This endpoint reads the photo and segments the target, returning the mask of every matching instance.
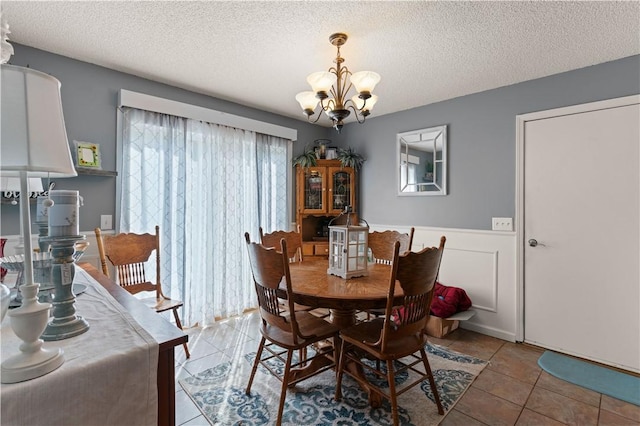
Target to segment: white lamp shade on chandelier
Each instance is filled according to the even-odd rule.
[[[31,69],[3,64],[1,68],[1,150],[0,175],[4,177],[18,177],[21,171],[27,172],[29,177],[68,177],[77,175],[70,152],[64,120],[60,92],[60,82],[50,75]]]

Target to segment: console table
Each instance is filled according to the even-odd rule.
[[[88,263],[79,264],[88,274],[102,285],[158,343],[159,351],[157,377],[158,399],[158,425],[163,426],[167,425],[171,426],[175,425],[175,371],[174,348],[188,341],[188,336],[175,326],[140,301]]]
[[[127,292],[88,263],[82,263],[76,271],[74,286],[83,282],[86,290],[76,298],[77,313],[89,321],[90,328],[87,332],[69,339],[44,343],[48,347],[59,347],[64,350],[65,362],[60,368],[44,376],[20,383],[0,385],[0,394],[3,424],[46,424],[54,425],[107,424],[144,424],[175,425],[175,411],[174,347],[186,342],[188,338],[182,331]],[[2,350],[0,354],[3,359],[17,351],[19,340],[12,330],[6,317],[0,329]]]

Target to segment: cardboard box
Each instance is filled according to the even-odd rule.
[[[447,318],[442,318],[432,315],[428,319],[426,327],[427,334],[432,337],[441,338],[445,336],[458,328],[460,324],[460,321],[464,321],[470,319],[475,315],[475,311],[471,310],[466,310],[468,311],[459,312]]]
[[[453,331],[459,327],[459,320],[451,320],[438,317],[431,315],[427,321],[426,330],[428,335],[433,337],[440,338],[445,336]]]

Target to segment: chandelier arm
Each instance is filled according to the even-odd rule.
[[[319,112],[316,117],[316,118],[312,120],[311,117],[311,115],[307,116],[308,122],[313,123],[314,123],[318,122],[321,116],[321,112]]]
[[[352,109],[356,118],[357,122],[360,124],[364,123],[366,116],[362,115],[350,99],[346,102],[350,102],[350,105],[345,105],[345,109]]]
[[[332,88],[330,92],[334,95],[334,99],[333,101],[330,99],[328,100],[326,106],[324,103],[325,100],[324,99],[320,101],[320,105],[322,109],[322,111],[326,111],[330,110],[335,109],[336,104],[335,99],[335,95]],[[333,103],[333,108],[332,105],[331,105]]]

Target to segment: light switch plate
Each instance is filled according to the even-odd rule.
[[[513,229],[512,218],[498,217],[493,217],[492,220],[492,230],[497,231],[512,231]]]
[[[100,226],[101,230],[110,230],[113,228],[112,223],[112,215],[101,215]]]

